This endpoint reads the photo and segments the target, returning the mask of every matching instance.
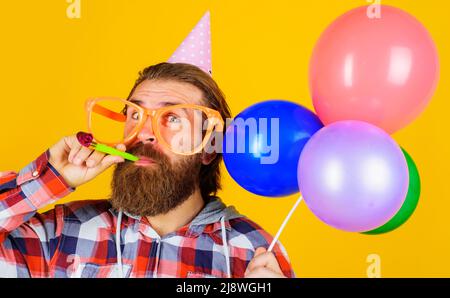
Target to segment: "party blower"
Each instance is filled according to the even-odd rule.
[[[79,131],[76,135],[77,138],[79,142],[82,146],[87,147],[94,150],[108,154],[118,156],[120,156],[127,160],[135,162],[135,161],[139,160],[139,158],[129,153],[121,151],[103,144],[100,144],[93,141],[93,135],[89,133]]]

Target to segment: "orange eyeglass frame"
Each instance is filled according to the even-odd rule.
[[[126,122],[128,116],[108,109],[98,104],[98,102],[109,100],[121,101],[125,105],[133,106],[139,114],[139,122],[129,135],[124,138],[122,143],[127,146],[135,139],[147,120],[147,117],[151,117],[152,125],[156,139],[160,143],[169,150],[175,153],[183,155],[191,155],[200,152],[206,145],[210,138],[213,131],[223,133],[224,125],[223,119],[218,111],[204,106],[191,104],[180,104],[172,105],[155,109],[147,109],[127,100],[121,98],[105,97],[88,99],[85,104],[85,108],[87,115],[88,131],[92,134],[97,142],[105,144],[109,146],[115,146],[119,144],[119,142],[115,143],[107,142],[97,139],[92,130],[92,119],[91,114],[94,113],[100,114],[113,120],[120,122]],[[165,112],[176,108],[191,108],[201,110],[207,116],[208,124],[202,143],[197,146],[194,150],[188,153],[175,151],[161,136],[157,120]]]

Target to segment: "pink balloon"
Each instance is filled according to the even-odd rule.
[[[437,85],[439,74],[439,64],[437,50],[429,33],[419,21],[409,14],[397,8],[381,5],[381,18],[369,18],[366,6],[351,10],[334,21],[321,35],[312,54],[309,72],[310,88],[315,109],[319,117],[325,125],[340,120],[359,120],[371,123],[390,133],[397,131],[411,122],[425,109]]]

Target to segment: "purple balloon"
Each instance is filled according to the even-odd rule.
[[[362,232],[374,229],[382,225],[391,219],[401,207],[406,197],[409,179],[407,163],[401,149],[391,137],[381,129],[371,124],[360,121],[339,121],[322,128],[306,144],[300,156],[298,167],[298,177],[299,187],[306,203],[312,212],[325,223],[341,230],[356,232]]]

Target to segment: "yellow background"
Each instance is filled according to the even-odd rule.
[[[351,8],[367,4],[365,0],[303,1],[229,0],[81,0],[81,19],[69,19],[66,15],[66,0],[2,1],[0,23],[2,44],[0,50],[1,126],[0,170],[19,170],[62,137],[86,128],[83,104],[86,98],[99,95],[126,96],[141,68],[166,60],[207,10],[211,11],[214,77],[226,94],[234,115],[250,105],[262,100],[277,98],[287,99],[312,108],[307,82],[307,66],[312,49],[320,34],[331,21]],[[417,17],[430,31],[438,47],[441,65],[441,77],[435,96],[424,113],[410,125],[394,135],[395,140],[408,151],[418,165],[422,180],[422,194],[417,210],[407,223],[394,232],[376,237],[339,231],[320,222],[302,202],[280,239],[288,251],[298,277],[365,277],[368,264],[366,259],[369,254],[378,254],[381,259],[381,273],[383,277],[450,276],[449,167],[449,85],[450,7],[447,1],[427,0],[405,1],[382,1],[401,8]],[[222,198],[274,234],[296,199],[296,195],[278,199],[258,197],[240,188],[225,172]],[[109,170],[61,201],[104,198],[110,191],[109,182],[113,171]]]

